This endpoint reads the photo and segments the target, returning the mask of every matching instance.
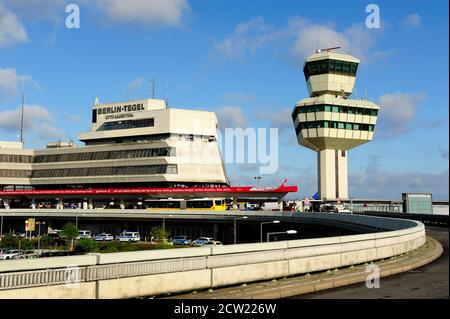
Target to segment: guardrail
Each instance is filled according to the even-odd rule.
[[[382,213],[373,211],[366,211],[357,214],[363,215],[394,218],[401,219],[417,220],[421,222],[426,225],[431,226],[444,227],[448,228],[450,219],[449,215],[422,214],[412,213],[400,213],[386,212]]]
[[[415,221],[364,216],[311,213],[298,218],[321,221],[350,222],[389,230],[375,233],[335,237],[297,240],[268,243],[244,244],[159,251],[146,251],[35,259],[27,260],[14,260],[0,262],[0,298],[69,298],[129,298],[141,296],[147,296],[227,285],[337,268],[376,260],[402,254],[417,248],[426,242],[424,225]],[[76,290],[71,287],[74,283],[78,284]]]

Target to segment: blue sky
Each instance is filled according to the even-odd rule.
[[[424,1],[376,1],[380,9],[381,29],[369,29],[365,27],[367,1],[348,1],[345,6],[332,1],[316,3],[309,1],[209,1],[189,0],[69,1],[79,5],[81,21],[79,30],[65,28],[67,0],[0,0],[0,140],[17,140],[18,124],[17,116],[22,83],[25,83],[28,118],[25,138],[27,147],[42,147],[49,140],[76,138],[77,134],[90,128],[90,109],[96,95],[103,102],[149,97],[151,93],[151,78],[156,77],[156,97],[168,98],[171,107],[212,110],[216,112],[222,127],[279,127],[279,168],[276,174],[262,176],[262,184],[278,184],[286,177],[300,188],[297,197],[311,196],[316,190],[316,154],[297,145],[290,115],[293,105],[308,94],[301,69],[305,55],[313,53],[318,43],[320,47],[340,45],[347,51],[361,59],[356,84],[358,96],[365,96],[382,107],[373,141],[349,152],[349,193],[354,197],[400,199],[402,191],[432,192],[435,199],[448,199],[448,105],[448,0],[433,1],[433,6]],[[253,176],[259,175],[257,164],[228,164],[227,171],[233,184],[254,184]]]

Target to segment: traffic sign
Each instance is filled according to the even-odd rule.
[[[29,223],[28,222],[29,228],[30,231],[35,231],[35,218],[32,218],[28,219]]]

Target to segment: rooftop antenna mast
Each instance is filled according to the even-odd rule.
[[[24,132],[24,82],[23,85],[22,93],[21,110],[21,118],[20,135],[20,142],[23,143],[24,143],[23,130]]]
[[[152,85],[152,99],[155,99],[155,79],[153,74]]]
[[[165,98],[166,102],[166,106],[168,107],[169,99],[169,84],[167,81],[166,86],[166,100]]]

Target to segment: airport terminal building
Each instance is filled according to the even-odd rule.
[[[146,99],[114,103],[101,104],[97,98],[92,109],[92,131],[79,134],[79,140],[86,145],[80,147],[71,142],[59,142],[49,143],[46,149],[25,149],[22,142],[0,142],[0,203],[9,207],[23,198],[34,199],[49,199],[60,201],[64,198],[77,197],[89,207],[89,200],[102,197],[110,201],[117,197],[141,200],[145,197],[165,198],[172,197],[227,197],[240,192],[247,193],[252,191],[251,187],[231,187],[223,164],[217,139],[217,119],[214,112],[171,108],[167,107],[166,100]],[[294,187],[289,190],[259,191],[258,196],[275,194],[277,198],[298,189]]]

